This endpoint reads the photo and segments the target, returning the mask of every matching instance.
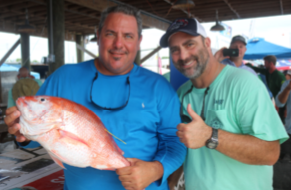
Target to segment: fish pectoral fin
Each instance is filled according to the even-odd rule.
[[[56,157],[55,157],[53,153],[49,152],[49,154],[56,164],[57,164],[64,169],[66,169],[61,161]]]
[[[88,143],[74,134],[64,130],[59,129],[59,133],[61,134],[61,138],[65,138],[66,137],[77,141],[83,144],[84,144],[89,147]]]

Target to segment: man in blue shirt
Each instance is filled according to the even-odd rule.
[[[121,5],[114,7],[110,7],[102,13],[97,33],[97,42],[99,46],[99,58],[74,65],[64,65],[52,74],[38,91],[38,95],[45,95],[61,97],[68,99],[83,105],[98,115],[108,130],[116,136],[125,141],[126,145],[116,140],[117,145],[124,151],[124,156],[131,162],[131,166],[118,169],[114,171],[98,170],[90,167],[84,168],[75,167],[64,164],[65,183],[64,190],[97,189],[101,188],[110,190],[123,189],[134,189],[161,190],[168,189],[167,179],[170,174],[182,165],[187,151],[176,135],[176,127],[181,121],[179,114],[180,103],[175,91],[167,81],[161,76],[138,66],[133,63],[142,39],[141,32],[142,26],[140,12],[129,6]],[[8,131],[16,136],[16,140],[25,148],[38,146],[38,142],[31,142],[19,133],[20,126],[16,121],[20,114],[16,107],[7,110],[5,121],[8,126]]]
[[[246,51],[246,44],[247,44],[245,39],[243,36],[237,35],[232,38],[229,48],[232,49],[238,49],[239,51],[239,55],[235,57],[232,57],[234,56],[228,58],[224,57],[222,52],[224,48],[220,49],[214,56],[218,59],[218,61],[222,63],[222,64],[229,65],[243,69],[248,71],[257,76],[257,75],[254,70],[247,66],[243,63],[243,58]]]

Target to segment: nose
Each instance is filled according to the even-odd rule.
[[[118,36],[117,35],[114,41],[114,47],[117,49],[121,49],[123,45],[123,42],[122,37]]]
[[[186,49],[182,49],[184,50],[180,51],[180,59],[183,60],[187,59],[189,56],[189,54],[187,50]]]

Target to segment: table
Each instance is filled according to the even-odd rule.
[[[32,149],[24,149],[20,148],[10,152],[0,154],[0,190],[8,190],[17,187],[28,186],[36,188],[38,190],[62,190],[64,182],[64,176],[62,168],[57,165],[54,162],[42,147],[38,148]]]

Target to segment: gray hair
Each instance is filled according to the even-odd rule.
[[[133,16],[136,18],[138,29],[138,33],[139,37],[141,37],[142,29],[142,19],[140,14],[140,10],[136,9],[136,8],[129,5],[118,5],[116,6],[110,7],[103,11],[101,15],[101,18],[99,23],[98,30],[99,34],[100,34],[102,29],[104,25],[104,23],[106,19],[110,13],[123,13],[127,15]]]

